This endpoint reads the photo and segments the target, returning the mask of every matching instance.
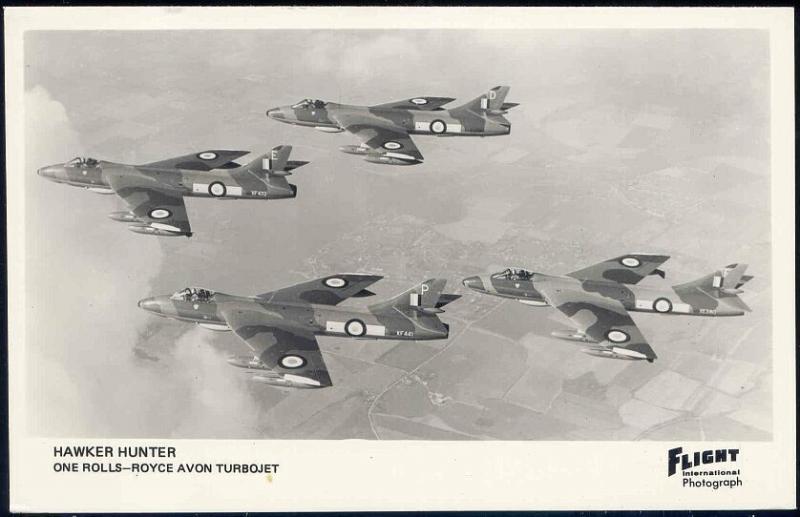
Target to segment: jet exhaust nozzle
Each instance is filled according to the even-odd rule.
[[[132,213],[128,211],[117,211],[109,214],[108,215],[109,218],[115,221],[122,222],[127,222],[132,223],[141,222],[141,220]]]

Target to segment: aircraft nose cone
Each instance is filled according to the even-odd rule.
[[[471,276],[471,277],[464,278],[462,282],[465,287],[476,290],[486,290],[480,277],[476,276]]]
[[[138,304],[139,308],[151,312],[160,312],[160,305],[158,301],[153,298],[146,298],[139,301]]]
[[[48,167],[43,167],[37,170],[37,174],[40,176],[47,178],[55,178],[56,176],[56,167],[50,166],[46,166]]]
[[[285,119],[285,115],[282,112],[280,108],[274,108],[267,110],[266,115],[270,118],[274,119],[279,120]]]

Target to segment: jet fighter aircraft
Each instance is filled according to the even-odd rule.
[[[423,162],[423,157],[411,138],[412,133],[440,136],[491,136],[510,134],[511,124],[503,115],[519,104],[503,102],[511,87],[499,86],[459,107],[446,110],[442,106],[456,99],[444,97],[417,97],[368,107],[340,104],[318,100],[306,99],[296,104],[269,109],[266,113],[269,118],[289,124],[312,127],[321,131],[335,133],[347,131],[357,136],[362,144],[341,146],[340,151],[350,154],[363,155],[368,162],[393,165],[413,165]]]
[[[461,296],[442,294],[446,281],[441,279],[428,280],[391,299],[361,309],[337,306],[347,298],[373,296],[366,288],[383,278],[375,275],[337,274],[251,297],[234,296],[199,288],[187,288],[168,296],[158,296],[141,300],[138,307],[160,316],[197,324],[213,330],[232,331],[253,350],[254,355],[233,357],[228,360],[229,364],[246,369],[255,381],[278,386],[304,388],[319,388],[332,386],[331,380],[316,339],[316,335],[325,335],[366,339],[417,340],[446,339],[450,328],[437,317],[443,307]]]
[[[747,264],[732,264],[696,280],[666,288],[653,288],[634,285],[649,275],[666,276],[658,267],[668,260],[668,256],[632,252],[562,276],[552,276],[513,267],[492,275],[468,277],[462,281],[465,286],[476,291],[502,297],[516,299],[522,303],[537,306],[552,306],[568,317],[578,329],[571,331],[557,331],[552,334],[559,338],[596,344],[583,352],[602,357],[653,362],[657,356],[628,313],[629,311],[679,315],[714,316],[738,316],[751,309],[737,296],[743,292],[739,288],[754,277],[744,274]]]
[[[249,153],[245,151],[212,150],[141,165],[129,165],[87,158],[76,158],[66,163],[44,167],[38,170],[39,175],[53,181],[84,188],[97,193],[118,194],[131,210],[110,213],[109,217],[114,220],[134,224],[128,227],[131,231],[146,235],[191,237],[192,233],[183,197],[209,197],[223,199],[268,199],[295,198],[298,188],[285,179],[295,169],[308,163],[304,161],[290,161],[291,145],[277,146],[270,152],[243,166],[232,161]]]

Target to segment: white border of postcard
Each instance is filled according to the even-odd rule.
[[[594,509],[710,509],[789,508],[795,505],[795,469],[794,172],[793,10],[789,9],[655,8],[245,8],[54,8],[5,8],[9,314],[10,509],[29,512],[182,511],[415,510]],[[336,28],[395,29],[678,28],[753,28],[770,30],[772,115],[771,122],[772,167],[773,395],[774,434],[772,442],[492,442],[224,440],[105,440],[42,439],[25,436],[25,308],[24,191],[23,32],[29,30],[171,30],[180,29],[267,29]],[[277,472],[254,475],[220,474],[65,475],[54,471],[54,445],[151,446],[175,447],[176,462],[279,464]],[[683,489],[678,476],[668,477],[668,450],[678,447],[687,453],[735,449],[743,485],[734,489]]]

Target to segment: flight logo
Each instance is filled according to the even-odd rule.
[[[701,451],[685,452],[681,446],[667,451],[667,462],[668,478],[680,472],[682,479],[682,486],[692,488],[709,488],[716,490],[722,487],[733,488],[743,485],[740,477],[741,471],[737,463],[740,455],[740,450],[732,448],[710,449]]]

